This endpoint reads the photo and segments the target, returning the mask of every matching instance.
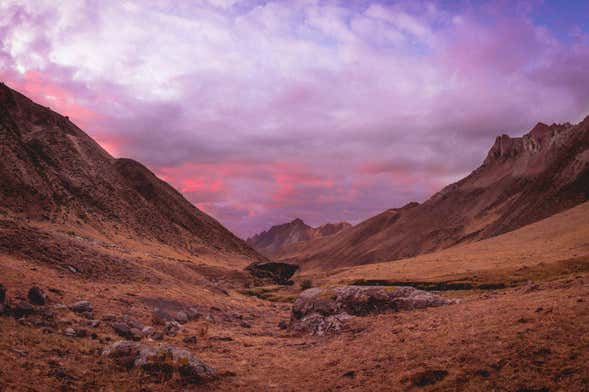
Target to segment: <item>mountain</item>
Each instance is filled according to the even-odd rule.
[[[116,236],[155,241],[193,254],[210,253],[225,253],[253,260],[264,260],[259,254],[215,220],[198,209],[173,188],[158,178],[142,164],[130,159],[115,159],[66,117],[34,102],[1,83],[0,88],[0,198],[0,217],[11,217],[22,223],[30,220],[90,229],[106,237]]]
[[[261,253],[270,257],[279,255],[291,246],[295,244],[303,246],[302,244],[311,240],[325,237],[333,235],[353,226],[346,222],[332,223],[328,223],[315,228],[305,224],[299,217],[290,222],[283,224],[273,226],[268,230],[253,236],[247,240],[248,244]]]
[[[310,241],[303,247],[292,248],[281,255],[281,259],[297,262],[305,268],[317,268],[326,269],[406,258],[463,243],[493,237],[540,220],[589,200],[589,116],[578,125],[564,124],[538,124],[529,132],[521,137],[498,136],[482,165],[465,178],[444,188],[422,204],[411,203],[401,208],[388,210],[330,238]]]

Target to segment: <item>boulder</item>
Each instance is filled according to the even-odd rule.
[[[298,269],[299,265],[277,262],[256,262],[249,265],[246,269],[248,271],[254,276],[263,279],[269,279],[278,284],[285,285],[291,283],[290,279]]]
[[[193,354],[186,350],[164,345],[155,346],[129,341],[122,341],[112,344],[103,351],[103,355],[113,360],[117,365],[122,366],[128,369],[137,368],[161,381],[167,381],[172,378],[176,372],[184,383],[203,383],[217,378],[217,373],[215,369],[202,362]]]
[[[188,322],[189,320],[189,319],[186,312],[182,311],[180,311],[176,313],[175,317],[175,321],[180,322],[178,323],[184,324]]]
[[[174,320],[174,317],[167,312],[161,309],[157,308],[155,308],[152,313],[152,323],[155,325],[164,325],[168,322]]]
[[[115,322],[111,324],[112,328],[119,336],[136,341],[141,340],[143,334],[140,329],[134,328],[123,322]]]
[[[418,290],[411,287],[401,287],[351,286],[342,286],[331,288],[312,288],[301,293],[295,302],[292,309],[290,326],[292,330],[299,332],[307,331],[316,334],[324,334],[341,330],[346,320],[353,316],[364,316],[370,314],[388,312],[394,312],[446,305],[454,303],[457,301],[444,298],[426,291]]]
[[[20,318],[29,315],[33,314],[35,310],[34,309],[30,303],[23,301],[19,301],[19,302],[15,304],[12,308],[12,313],[15,318]]]
[[[47,300],[47,297],[43,290],[37,286],[34,286],[29,289],[28,294],[28,298],[31,304],[42,306],[45,305]]]
[[[71,310],[77,313],[91,313],[93,310],[92,304],[88,301],[83,300],[75,303],[70,306]]]

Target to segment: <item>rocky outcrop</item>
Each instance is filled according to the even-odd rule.
[[[345,322],[352,316],[364,316],[375,313],[394,312],[447,305],[457,302],[425,291],[415,289],[411,287],[402,287],[398,288],[382,287],[343,286],[332,288],[314,288],[306,290],[298,297],[293,306],[291,316],[291,329],[297,332],[308,332],[320,335],[333,332],[337,332],[342,329]]]
[[[127,341],[119,341],[106,348],[103,352],[103,356],[110,358],[115,364],[129,369],[138,368],[147,374],[163,382],[171,379],[176,373],[183,382],[199,384],[213,380],[217,377],[217,371],[203,362],[192,353],[186,350],[166,345],[150,345],[137,342]]]
[[[266,256],[271,257],[281,254],[286,248],[294,244],[300,244],[315,239],[330,236],[352,226],[348,222],[328,223],[315,228],[305,224],[299,217],[290,222],[284,224],[272,226],[269,230],[263,232],[255,235],[247,240],[246,242],[255,249]]]
[[[290,284],[290,279],[299,268],[297,265],[278,262],[263,262],[259,263],[251,263],[246,269],[254,276],[258,278],[271,280],[278,284]]]

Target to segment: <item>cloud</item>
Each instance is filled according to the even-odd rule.
[[[137,158],[184,193],[186,197],[244,237],[297,216],[313,224],[343,220],[358,221],[385,209],[425,198],[447,183],[469,172],[481,162],[497,133],[522,134],[536,122],[575,121],[589,113],[589,40],[581,22],[570,26],[570,34],[542,21],[542,4],[527,2],[525,7],[490,1],[474,8],[467,2],[444,6],[428,2],[260,1],[213,0],[198,2],[153,1],[63,1],[57,8],[52,1],[4,0],[0,5],[0,78],[35,99],[69,116],[113,154]]]

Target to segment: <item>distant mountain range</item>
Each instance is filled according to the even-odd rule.
[[[281,259],[297,263],[304,268],[328,269],[405,258],[449,247],[456,244],[489,238],[535,222],[589,200],[589,117],[575,126],[568,123],[547,125],[539,122],[530,132],[521,137],[498,136],[482,165],[465,178],[444,188],[422,204],[410,203],[401,208],[390,209],[335,235],[273,249],[273,253]]]
[[[270,257],[274,257],[278,256],[286,249],[290,246],[307,242],[312,240],[331,236],[353,226],[348,222],[328,223],[315,228],[305,224],[299,217],[287,223],[273,226],[268,230],[249,238],[246,242],[255,249],[261,253]]]

